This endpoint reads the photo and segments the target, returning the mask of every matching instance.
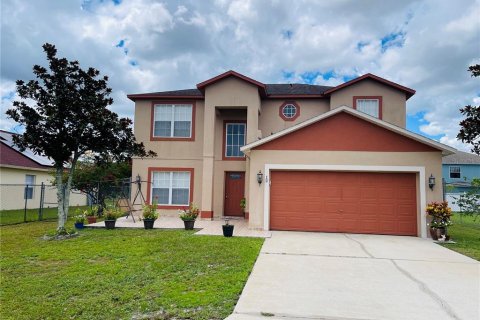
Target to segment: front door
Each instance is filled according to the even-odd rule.
[[[225,189],[224,216],[239,216],[243,217],[244,213],[240,205],[241,199],[244,198],[245,180],[245,172],[226,172],[225,177]]]

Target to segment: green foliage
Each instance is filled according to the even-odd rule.
[[[452,218],[456,224],[448,228],[451,238],[456,242],[453,244],[444,244],[444,246],[455,251],[459,252],[472,258],[480,261],[480,225],[474,221],[473,217],[469,216],[465,216],[461,214],[455,214],[453,218]]]
[[[243,210],[245,210],[246,206],[246,198],[242,198],[240,201],[240,208]]]
[[[228,239],[216,236],[196,236],[193,231],[153,230],[146,232],[142,229],[117,229],[113,232],[106,232],[102,229],[84,229],[78,237],[62,241],[43,241],[39,238],[56,225],[51,222],[36,222],[0,228],[2,239],[2,256],[0,263],[2,278],[0,285],[1,319],[101,319],[105,320],[122,319],[132,319],[134,315],[142,319],[223,319],[231,314],[249,275],[263,243],[263,239],[235,237]],[[155,313],[163,313],[165,317],[154,318]]]
[[[143,219],[151,219],[155,220],[158,218],[158,214],[157,209],[158,204],[156,199],[151,203],[153,204],[147,204],[143,205],[142,210],[143,208]]]
[[[199,214],[199,209],[197,205],[196,205],[192,202],[188,208],[179,211],[179,217],[184,221],[195,221]]]
[[[480,106],[473,106],[469,105],[459,110],[466,118],[459,123],[461,128],[457,138],[463,142],[471,144],[473,147],[471,151],[479,155],[480,155]],[[469,70],[472,74],[472,77],[480,77],[480,64],[469,66]]]
[[[116,220],[123,215],[121,211],[118,207],[112,206],[107,206],[104,211],[104,216],[105,220]]]
[[[473,217],[473,221],[476,221],[479,216],[480,218],[480,178],[474,178],[471,183],[471,187],[470,191],[465,193],[461,195],[456,198],[458,206],[460,207],[460,211],[462,215],[471,216]]]
[[[432,219],[430,223],[430,227],[435,228],[444,228],[448,226],[452,225],[451,217],[452,215],[452,211],[448,206],[448,202],[445,201],[441,202],[432,202],[427,205],[426,211],[427,215],[431,217]]]

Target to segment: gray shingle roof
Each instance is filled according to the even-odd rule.
[[[328,86],[315,85],[303,84],[266,84],[266,89],[267,95],[320,95],[327,90],[333,88]],[[202,97],[203,95],[201,91],[197,89],[184,89],[182,90],[177,90],[157,92],[146,93],[138,94],[134,94],[135,97],[140,97],[145,96],[147,97],[155,95],[164,96],[181,96]]]
[[[446,156],[442,158],[442,163],[445,164],[480,164],[480,156],[473,154],[459,151],[454,154]]]

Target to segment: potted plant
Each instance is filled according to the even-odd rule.
[[[74,225],[76,229],[82,229],[84,228],[84,224],[86,220],[84,214],[79,212],[80,210],[77,209],[76,213],[77,213],[74,217],[75,220]]]
[[[451,217],[452,215],[451,208],[448,207],[448,202],[444,201],[442,202],[432,202],[427,205],[426,212],[431,219],[429,226],[430,226],[430,234],[433,240],[449,241],[450,237],[447,231],[448,226],[452,225]]]
[[[121,216],[121,213],[119,209],[115,207],[107,207],[104,211],[104,216],[105,220],[104,221],[106,229],[114,229],[117,218]]]
[[[86,217],[88,222],[88,224],[96,223],[97,219],[98,211],[98,207],[96,206],[92,206],[94,207],[89,208],[83,212]]]
[[[242,198],[240,201],[240,208],[243,210],[241,211],[245,213],[246,203],[246,198]]]
[[[223,234],[226,237],[231,237],[233,236],[234,226],[229,224],[229,219],[227,218],[225,218],[225,223],[223,226],[222,224]]]
[[[156,210],[157,208],[157,203],[155,200],[153,203],[149,205],[147,204],[143,206],[143,216],[144,228],[147,229],[153,229],[154,223],[157,218],[158,218],[158,214]]]
[[[199,208],[192,202],[189,207],[183,210],[180,210],[179,213],[180,219],[182,219],[184,223],[185,229],[186,230],[193,230],[195,221],[198,216],[199,212]]]

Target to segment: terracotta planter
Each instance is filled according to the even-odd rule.
[[[195,220],[183,220],[184,224],[185,230],[193,230],[194,228],[194,226]]]
[[[115,227],[116,220],[105,220],[104,223],[105,221],[105,225],[106,229],[114,229]]]
[[[143,220],[144,224],[144,229],[153,229],[154,224],[155,220],[156,219],[145,219]]]
[[[86,217],[89,225],[90,224],[96,223],[97,219],[95,216],[88,216]]]

